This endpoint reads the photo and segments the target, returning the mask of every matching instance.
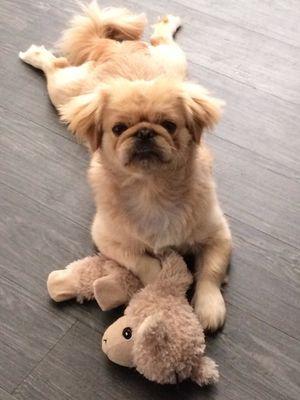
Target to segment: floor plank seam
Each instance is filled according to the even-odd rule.
[[[13,390],[10,394],[14,395],[17,392],[18,388],[22,386],[28,378],[39,366],[48,355],[56,346],[67,334],[70,330],[71,329],[75,326],[78,321],[76,318],[75,320],[71,325],[56,342],[51,347],[41,359],[28,373],[25,377]]]
[[[20,194],[18,195],[22,196],[36,204],[37,204],[56,214],[64,219],[65,219],[73,223],[86,231],[90,233],[90,228],[88,228],[85,226],[61,213],[55,209],[48,207],[47,205],[24,193],[19,191],[16,189],[10,186],[6,183],[2,181],[0,181],[0,184],[7,187],[9,189],[14,192]]]
[[[240,307],[233,303],[229,301],[225,300],[227,304],[229,304],[231,307],[236,308],[244,314],[242,315],[246,315],[248,314],[254,319],[255,319],[263,324],[267,325],[267,326],[272,328],[277,331],[278,331],[284,335],[298,342],[300,342],[300,338],[298,338],[282,330],[276,326],[273,325],[255,315],[251,312]]]
[[[40,306],[41,309],[50,313],[56,318],[56,314],[52,310],[45,306],[44,302],[39,301],[40,297],[39,296],[29,291],[26,287],[22,286],[19,282],[14,281],[14,280],[2,275],[0,279],[0,283],[2,279],[3,280],[9,283],[11,283],[19,288],[23,289],[22,295],[23,295],[30,300],[35,300],[37,305]],[[76,320],[76,319],[77,318],[70,314],[67,314],[68,317]],[[45,283],[45,293],[47,292],[46,285],[46,280]]]
[[[0,104],[0,108],[1,108],[5,111],[9,112],[18,116],[23,119],[36,125],[36,126],[41,127],[46,130],[74,144],[81,144],[71,139],[73,134],[69,133],[69,136],[65,136],[58,132],[54,130],[49,128],[49,127],[42,124],[35,120],[31,119],[24,115],[20,113],[19,113],[13,109],[7,108]],[[62,124],[63,127],[66,128],[66,125]],[[59,119],[59,117],[57,114],[57,118]],[[83,159],[77,159],[80,160],[85,160]]]
[[[226,78],[238,83],[248,88],[250,88],[258,92],[261,92],[275,98],[276,99],[289,104],[290,105],[295,106],[299,106],[300,102],[296,102],[296,103],[288,99],[279,96],[273,93],[252,85],[251,84],[241,80],[237,79],[234,77],[220,72],[212,68],[210,68],[201,64],[196,63],[196,62],[189,59],[188,60],[188,64],[194,65],[194,66],[202,68],[221,76],[226,77]]]
[[[5,393],[10,396],[14,399],[15,399],[15,395],[14,397],[10,392],[3,388],[4,387],[0,385],[0,390],[1,390]]]
[[[261,250],[265,253],[267,253],[265,249],[263,247],[259,246],[256,244],[243,239],[241,236],[237,236],[239,237],[239,241],[242,241],[244,244],[249,245],[252,247],[254,247],[259,250]],[[294,271],[295,267],[295,265],[294,264],[290,264],[292,263],[284,257],[280,256],[280,259],[286,263],[286,267]],[[290,283],[284,280],[285,283],[293,289],[300,292],[299,286],[297,285],[294,286]],[[274,278],[279,279],[279,277],[272,271],[266,269],[267,272],[272,274],[272,275]]]
[[[280,242],[296,250],[300,250],[300,247],[295,246],[295,245],[288,242],[286,242],[286,241],[265,231],[260,229],[255,226],[251,225],[248,223],[234,216],[227,212],[224,212],[225,216],[230,218],[251,228],[267,236],[271,237],[271,238]],[[256,216],[250,213],[248,214],[252,216]]]
[[[240,149],[241,149],[246,152],[249,153],[250,156],[254,155],[261,159],[262,163],[265,160],[270,162],[273,163],[279,167],[282,167],[294,173],[298,173],[298,172],[297,168],[296,170],[281,163],[276,160],[271,159],[253,150],[243,146],[228,139],[218,135],[217,131],[214,135],[214,136],[222,141]],[[288,179],[294,183],[298,183],[300,176],[298,177],[292,177],[281,173],[267,166],[264,166],[265,169],[279,176],[281,176]]]
[[[300,46],[293,44],[274,37],[266,34],[267,33],[260,32],[253,29],[248,28],[242,25],[236,23],[232,21],[227,20],[217,15],[213,15],[207,12],[200,9],[198,9],[192,8],[185,4],[185,8],[190,10],[192,12],[201,14],[216,20],[224,22],[226,24],[239,28],[242,30],[261,36],[270,40],[278,42],[284,45],[292,47],[296,49],[300,49]],[[179,5],[183,5],[181,3],[176,0],[173,2]]]

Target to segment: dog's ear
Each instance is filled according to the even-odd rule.
[[[59,113],[62,121],[68,124],[69,130],[77,136],[79,140],[86,142],[93,153],[100,146],[102,135],[101,118],[108,94],[106,86],[100,85],[93,92],[73,97],[70,101],[60,107],[59,108]]]
[[[188,129],[192,134],[193,138],[196,143],[200,143],[201,135],[204,129],[211,129],[220,119],[222,107],[225,104],[222,100],[209,96],[208,92],[201,86],[196,84],[185,82],[187,83],[183,83],[182,97],[183,99]]]

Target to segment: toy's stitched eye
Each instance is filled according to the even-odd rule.
[[[176,130],[177,127],[175,123],[169,120],[166,120],[161,123],[161,125],[171,134],[173,134]]]
[[[125,329],[124,327],[122,334],[125,339],[129,340],[132,336],[132,329],[130,327],[126,327]]]
[[[125,123],[121,123],[121,122],[113,126],[112,130],[114,134],[118,136],[122,134],[122,133],[128,129],[128,127]]]

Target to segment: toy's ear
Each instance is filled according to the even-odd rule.
[[[221,113],[221,108],[225,103],[221,100],[210,96],[206,90],[202,86],[192,83],[187,82],[183,84],[183,98],[187,122],[187,126],[191,133],[195,142],[200,143],[201,135],[204,129],[211,129],[219,121]]]
[[[146,318],[142,323],[139,328],[137,332],[136,339],[136,343],[139,343],[146,347],[150,349],[153,345],[157,350],[164,348],[167,345],[169,337],[168,335],[168,331],[163,320],[162,321],[161,314],[157,313]]]
[[[216,383],[219,379],[219,373],[217,365],[211,358],[204,356],[203,357],[199,357],[197,364],[193,367],[191,375],[191,379],[197,383],[198,385],[203,386]]]
[[[99,85],[93,92],[73,97],[70,101],[58,108],[62,121],[68,124],[69,130],[76,135],[79,139],[87,142],[92,152],[93,152],[100,146],[102,137],[101,118],[108,94],[106,85]]]
[[[170,340],[170,333],[164,320],[160,314],[156,314],[146,318],[139,327],[136,334],[133,352],[134,362],[136,369],[148,379],[160,383],[176,383],[176,376],[172,362],[172,350]]]

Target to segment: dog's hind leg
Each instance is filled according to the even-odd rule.
[[[153,25],[154,30],[150,40],[152,45],[151,50],[154,56],[163,64],[165,68],[169,70],[168,72],[176,75],[183,79],[186,75],[187,65],[186,58],[184,53],[175,40],[175,35],[181,25],[181,21],[180,17],[170,15],[166,15]]]
[[[47,79],[47,87],[49,96],[54,106],[58,108],[67,102],[73,97],[81,94],[84,88],[84,84],[91,75],[94,69],[92,61],[77,67],[71,66],[66,58],[62,57],[57,58],[43,46],[32,45],[27,51],[18,53],[21,60],[34,67],[40,69],[44,72]]]

